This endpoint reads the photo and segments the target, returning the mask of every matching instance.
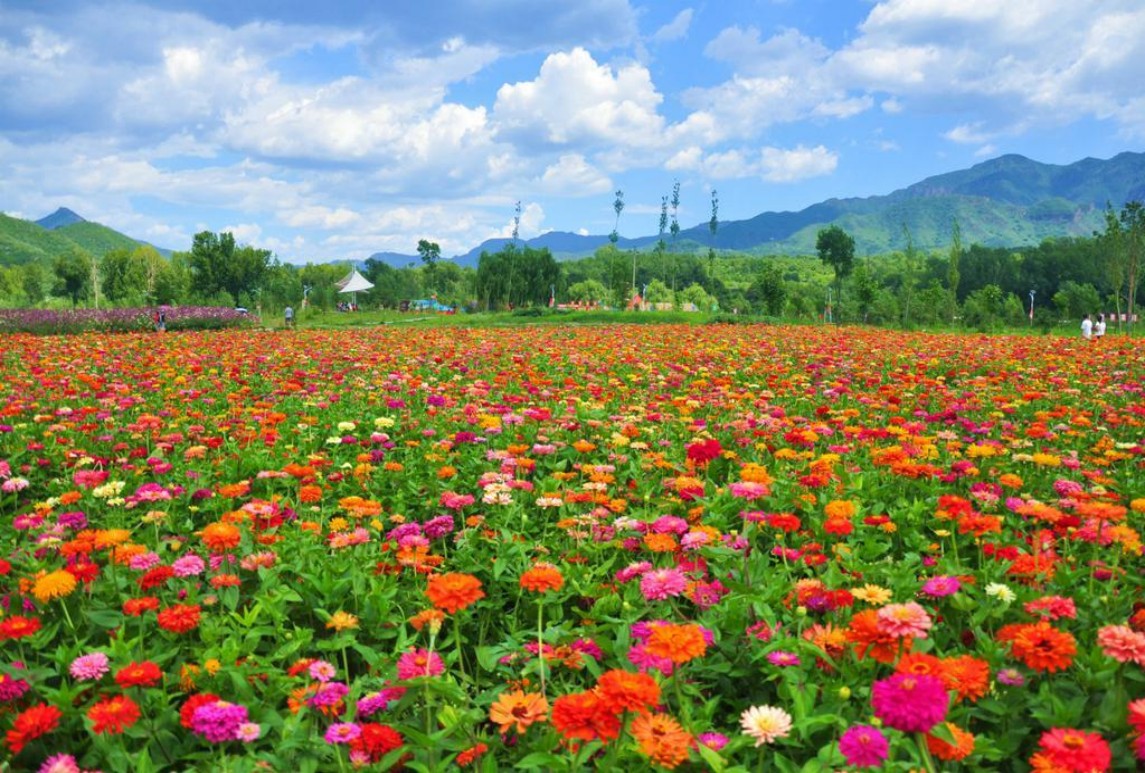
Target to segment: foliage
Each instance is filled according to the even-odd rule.
[[[223,292],[229,294],[236,306],[242,305],[243,297],[252,298],[259,288],[270,266],[271,253],[267,250],[255,248],[248,245],[237,246],[232,232],[217,234],[206,230],[195,235],[189,257],[191,273],[191,289],[202,297],[209,298]]]
[[[139,308],[121,308],[106,309],[75,309],[62,311],[42,309],[0,309],[0,333],[28,333],[40,335],[71,335],[85,332],[118,333],[155,330],[154,314],[158,311],[155,307]],[[204,307],[163,307],[166,331],[216,330],[239,327],[249,327],[253,321],[251,317],[241,314],[232,308]]]
[[[537,249],[527,246],[520,250],[510,243],[496,253],[483,252],[480,258],[476,278],[476,290],[478,301],[486,310],[508,306],[517,307],[532,305],[547,305],[554,288],[562,283],[561,269],[547,249]]]

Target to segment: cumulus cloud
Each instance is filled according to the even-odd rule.
[[[652,142],[659,143],[665,120],[657,111],[663,99],[653,85],[649,71],[643,66],[633,63],[614,68],[599,64],[586,49],[576,48],[569,52],[559,52],[546,57],[535,80],[502,85],[497,94],[493,112],[498,135],[530,145],[540,145],[588,148],[606,146],[639,146]]]

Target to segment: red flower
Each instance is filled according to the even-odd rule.
[[[176,604],[159,612],[157,616],[157,620],[160,627],[168,631],[178,634],[185,633],[192,630],[198,626],[200,619],[201,607],[197,605]]]
[[[169,580],[175,576],[173,568],[163,565],[152,568],[138,579],[138,584],[141,590],[145,591],[155,587],[162,586]]]
[[[567,739],[578,739],[589,741],[599,739],[605,742],[619,737],[620,723],[617,717],[604,703],[596,693],[590,691],[559,696],[552,705],[551,724],[558,733]]]
[[[1039,741],[1040,750],[1056,765],[1067,770],[1083,773],[1108,770],[1111,763],[1111,752],[1107,743],[1099,734],[1068,728],[1055,728],[1043,733]]]
[[[87,716],[92,722],[92,732],[98,734],[120,734],[135,724],[141,715],[138,705],[131,699],[124,694],[103,699],[92,706],[87,712]]]
[[[361,732],[359,736],[350,742],[350,750],[367,754],[370,762],[375,763],[379,761],[392,751],[398,748],[405,742],[401,734],[388,725],[376,723],[364,723],[360,725]]]
[[[145,661],[141,663],[133,662],[118,671],[115,676],[115,681],[123,688],[139,686],[148,687],[155,686],[162,678],[162,673],[156,664],[149,661]]]
[[[702,465],[706,464],[720,456],[722,448],[718,439],[711,438],[690,444],[686,448],[687,459],[695,465]]]
[[[0,621],[0,641],[11,639],[17,639],[31,636],[41,629],[42,622],[37,618],[30,618],[18,615],[14,615]]]
[[[18,755],[27,743],[56,729],[62,714],[60,710],[53,706],[41,703],[28,708],[19,715],[6,735],[6,741],[13,756]]]
[[[122,606],[123,615],[137,617],[148,611],[158,609],[159,605],[159,600],[154,597],[140,597],[126,600]]]

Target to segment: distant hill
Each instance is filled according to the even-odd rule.
[[[50,215],[38,221],[32,222],[0,214],[0,265],[12,265],[38,261],[49,261],[60,255],[77,248],[99,257],[113,249],[133,250],[146,243],[134,239],[105,226],[86,220],[68,208],[60,208]],[[170,251],[157,248],[162,255],[170,256]]]
[[[1107,201],[1117,209],[1129,200],[1145,200],[1145,153],[1124,152],[1108,160],[1088,158],[1068,165],[1045,164],[1011,153],[965,169],[930,177],[891,194],[859,198],[830,199],[794,212],[764,212],[745,220],[722,222],[713,241],[707,222],[680,231],[677,247],[689,250],[714,248],[760,254],[814,254],[818,230],[837,223],[855,238],[857,254],[873,254],[905,247],[904,224],[909,228],[915,245],[923,250],[949,246],[952,220],[958,221],[964,243],[1006,247],[1036,244],[1049,237],[1088,236],[1104,227],[1103,212]],[[607,236],[550,232],[524,242],[533,247],[548,247],[559,260],[585,256],[607,243]],[[491,239],[454,259],[462,265],[475,265],[482,251],[496,252],[509,242],[505,239]],[[620,248],[647,248],[657,241],[658,235],[619,240]],[[412,259],[408,255],[390,265],[404,266]]]
[[[47,230],[53,230],[74,224],[88,222],[69,208],[61,207],[51,214],[36,221],[36,224]]]

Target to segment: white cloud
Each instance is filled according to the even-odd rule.
[[[664,121],[657,111],[662,99],[652,83],[650,72],[639,64],[622,65],[615,69],[597,63],[588,51],[579,47],[569,52],[552,53],[545,60],[535,80],[504,85],[498,90],[493,115],[500,137],[515,139],[525,144],[587,148],[607,146],[631,147],[660,142]]]
[[[686,36],[692,21],[694,13],[693,8],[686,8],[678,13],[671,22],[659,28],[652,36],[652,40],[657,43],[668,42],[680,39]]]
[[[587,193],[600,193],[612,190],[612,181],[599,170],[587,162],[581,154],[564,154],[556,163],[546,167],[539,181],[541,192],[558,195],[583,195]]]
[[[972,124],[962,124],[955,127],[944,133],[943,137],[951,141],[962,144],[976,144],[983,143],[990,139],[993,134],[983,131],[981,122],[976,122]]]
[[[696,172],[706,178],[715,180],[757,177],[770,182],[788,183],[832,173],[837,167],[838,155],[821,145],[810,148],[800,145],[794,148],[788,149],[767,146],[751,152],[742,148],[704,154],[699,148],[688,148],[675,155],[668,163],[667,167],[672,170]]]

